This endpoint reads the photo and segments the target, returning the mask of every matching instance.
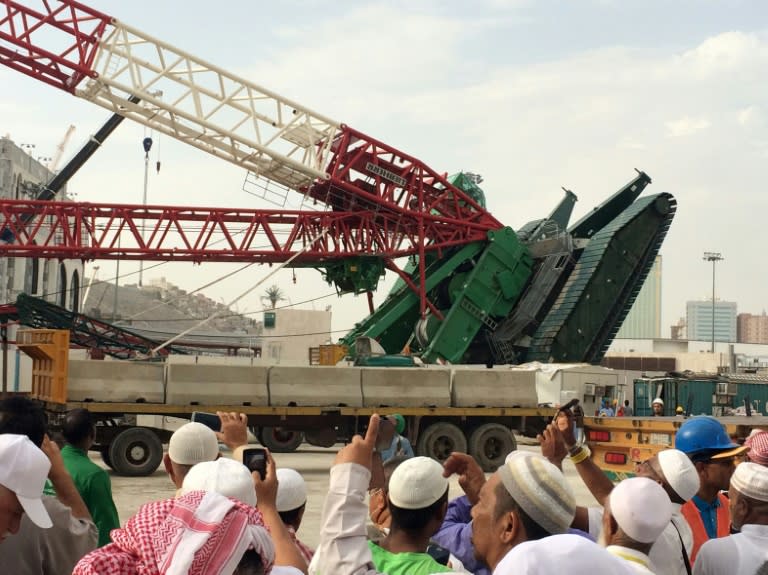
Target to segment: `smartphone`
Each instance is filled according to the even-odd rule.
[[[259,474],[261,479],[264,480],[266,475],[267,464],[266,451],[264,448],[250,448],[243,450],[242,462],[249,470],[251,472],[257,471]]]
[[[215,432],[219,432],[221,429],[221,421],[218,415],[212,413],[194,411],[191,417],[191,421],[200,423],[207,426]]]

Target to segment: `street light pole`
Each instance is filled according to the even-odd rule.
[[[715,266],[718,261],[722,261],[724,259],[720,253],[716,252],[705,252],[702,260],[712,262],[712,319],[711,342],[711,353],[714,354],[715,348],[715,295]]]

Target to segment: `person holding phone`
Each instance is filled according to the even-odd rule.
[[[406,428],[406,422],[404,417],[400,414],[395,414],[385,417],[382,421],[382,425],[387,426],[394,426],[394,432],[388,447],[380,451],[381,458],[384,463],[396,456],[411,457],[415,455],[409,440],[402,435]]]

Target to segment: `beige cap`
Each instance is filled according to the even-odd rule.
[[[560,470],[544,458],[533,453],[520,451],[511,454],[506,458],[506,462],[497,471],[502,482],[512,497],[528,516],[544,529],[551,534],[565,533],[574,519],[576,508],[575,499],[566,478]]]
[[[768,467],[763,466],[752,462],[743,462],[737,466],[730,480],[730,488],[735,490],[745,496],[759,501],[768,502]]]
[[[209,427],[197,422],[191,422],[182,426],[173,433],[169,442],[168,455],[173,462],[183,465],[193,465],[202,462],[215,460],[219,454],[218,440],[215,434]]]

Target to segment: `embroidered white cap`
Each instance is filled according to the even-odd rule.
[[[443,477],[443,467],[436,461],[430,458],[420,456],[407,459],[397,467],[390,478],[388,496],[391,503],[400,508],[407,509],[422,509],[430,506],[442,497],[447,492],[449,483],[447,478]]]
[[[242,463],[228,458],[222,457],[216,460],[199,463],[191,468],[184,479],[181,490],[181,494],[197,491],[215,492],[225,496],[230,497],[248,505],[256,506],[257,499],[252,475]]]
[[[743,462],[737,466],[730,480],[730,487],[745,496],[760,501],[768,502],[768,467],[763,466],[752,462]]]
[[[214,431],[199,422],[190,422],[182,426],[173,433],[169,442],[168,455],[173,462],[183,465],[194,465],[202,462],[215,460],[219,454],[218,441]]]

